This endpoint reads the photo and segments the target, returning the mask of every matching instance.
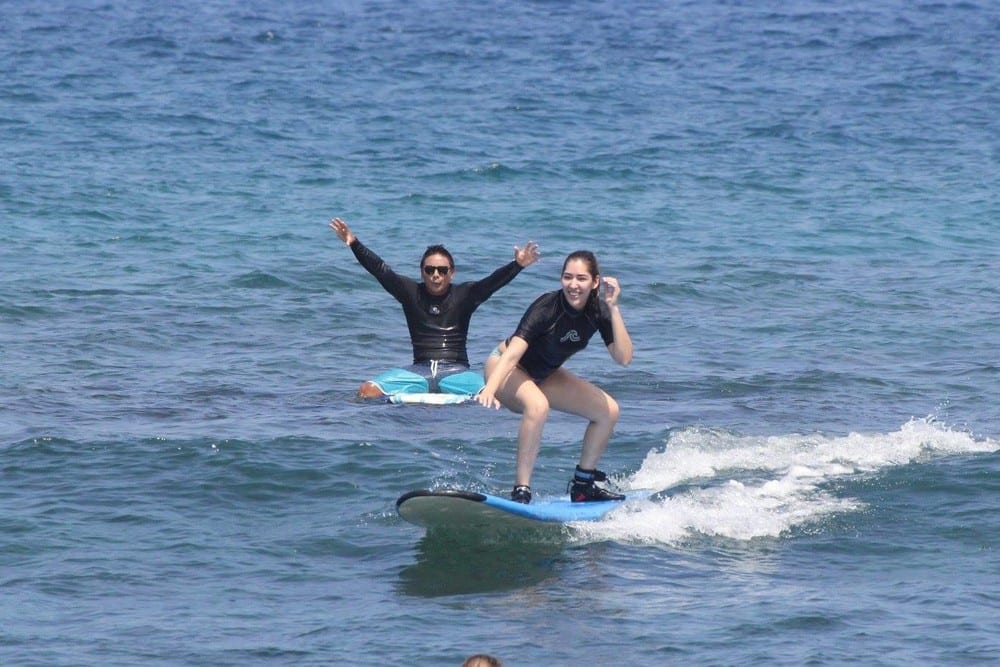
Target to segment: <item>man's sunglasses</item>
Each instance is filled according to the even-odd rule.
[[[449,274],[451,270],[451,266],[437,266],[425,265],[423,268],[424,273],[429,276],[433,276],[436,270],[442,276]]]

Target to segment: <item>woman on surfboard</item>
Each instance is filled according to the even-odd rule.
[[[360,264],[402,305],[413,347],[413,366],[389,370],[362,384],[357,392],[360,398],[375,398],[393,394],[434,392],[473,395],[483,387],[482,375],[470,370],[467,352],[467,337],[472,314],[477,308],[539,257],[538,244],[529,240],[523,248],[514,247],[514,260],[479,281],[454,284],[455,268],[453,257],[445,247],[440,245],[429,246],[421,259],[421,282],[399,275],[377,255],[361,243],[342,219],[334,218],[329,225],[352,251]]]
[[[511,494],[512,500],[528,504],[531,499],[530,480],[550,408],[589,419],[584,436],[581,454],[570,489],[571,501],[621,500],[625,497],[595,484],[606,479],[606,474],[597,469],[597,464],[607,445],[619,414],[618,403],[603,390],[563,368],[562,364],[572,355],[585,347],[593,335],[599,331],[612,359],[624,366],[632,361],[633,345],[618,306],[621,290],[617,278],[600,276],[597,259],[591,251],[582,250],[570,253],[563,265],[560,290],[543,294],[534,301],[524,314],[513,335],[498,345],[484,364],[485,385],[476,398],[482,406],[498,408],[502,405],[523,416],[519,430],[515,486]]]

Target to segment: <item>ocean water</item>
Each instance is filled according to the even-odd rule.
[[[995,664],[1000,660],[1000,192],[1000,8],[993,2],[648,2],[352,2],[0,0],[0,665],[458,665],[471,653],[490,652],[512,665]],[[536,239],[544,257],[478,310],[468,350],[477,367],[537,294],[556,288],[564,254],[589,247],[623,286],[622,307],[636,346],[634,363],[620,369],[594,344],[567,365],[617,397],[623,413],[603,465],[622,489],[656,491],[601,523],[572,526],[558,540],[483,542],[466,535],[429,536],[395,516],[394,499],[412,488],[455,486],[502,492],[512,484],[517,416],[473,406],[427,407],[363,403],[353,397],[359,381],[410,359],[402,313],[326,226],[335,214],[397,269],[415,274],[423,247],[442,241],[457,255],[458,279],[479,278],[510,259],[514,245]],[[537,496],[560,495],[577,459],[582,423],[553,414],[533,481]]]

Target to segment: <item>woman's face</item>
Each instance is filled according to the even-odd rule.
[[[572,259],[567,262],[561,278],[562,290],[566,299],[575,310],[582,310],[586,304],[591,292],[597,288],[599,283],[599,276],[592,276],[586,262],[581,259]]]

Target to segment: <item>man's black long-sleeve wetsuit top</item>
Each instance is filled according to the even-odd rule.
[[[479,281],[452,284],[444,295],[437,297],[430,294],[423,283],[398,274],[377,255],[355,238],[350,246],[359,263],[378,280],[382,287],[399,301],[403,308],[413,348],[413,364],[426,363],[433,360],[455,362],[468,366],[467,340],[471,317],[474,311],[494,293],[513,279],[523,269],[516,261],[512,261]]]

